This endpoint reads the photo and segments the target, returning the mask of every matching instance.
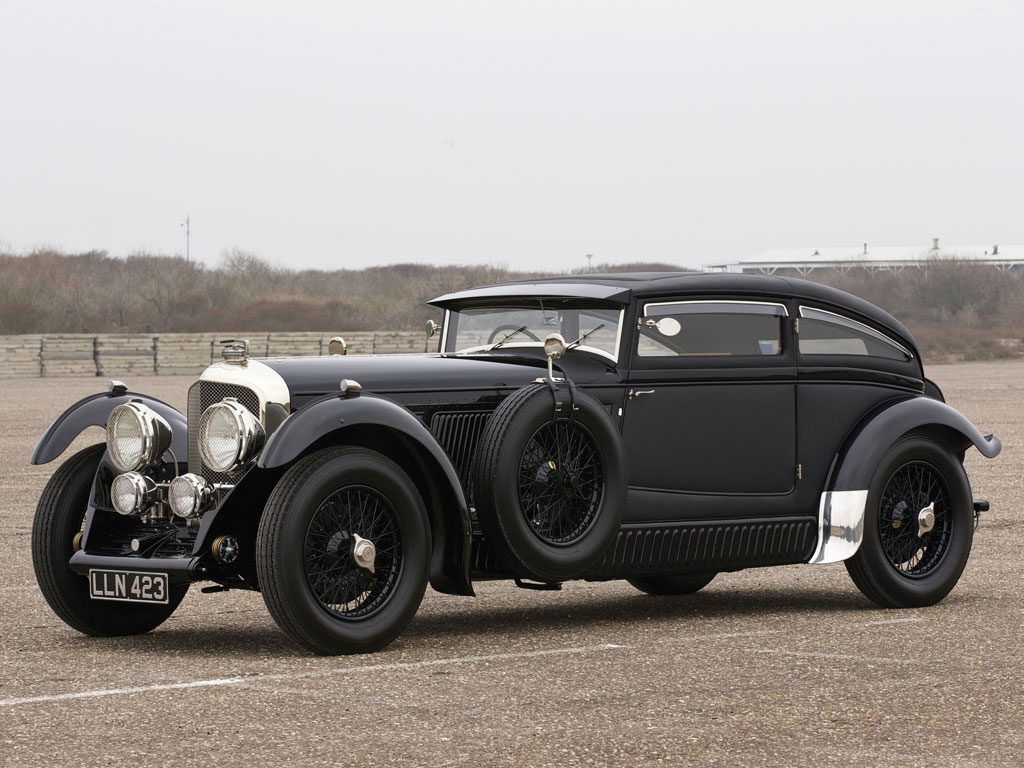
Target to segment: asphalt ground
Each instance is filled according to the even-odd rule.
[[[370,656],[320,658],[293,647],[271,620],[258,593],[201,594],[195,588],[170,620],[148,636],[122,639],[87,639],[60,623],[36,589],[30,558],[30,531],[36,498],[55,466],[31,467],[26,463],[39,434],[68,403],[103,386],[99,380],[0,380],[0,756],[4,765],[241,765],[420,765],[529,766],[686,764],[705,766],[1019,766],[1024,764],[1024,597],[1021,586],[1024,539],[1024,362],[931,367],[949,402],[1004,442],[1004,452],[992,462],[971,451],[966,462],[976,495],[990,499],[966,572],[951,596],[934,608],[897,611],[878,610],[858,593],[841,565],[770,568],[721,575],[698,595],[673,598],[645,597],[624,582],[567,584],[561,592],[529,592],[504,583],[481,583],[477,599],[428,593],[412,626],[389,648]],[[131,386],[183,407],[189,378],[132,379]],[[98,428],[79,441],[73,450],[103,439]]]

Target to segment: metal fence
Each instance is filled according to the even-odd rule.
[[[81,334],[43,334],[0,336],[0,378],[27,377],[83,377],[133,374],[150,375],[197,374],[210,364],[220,359],[220,339],[248,338],[252,357],[326,355],[330,338],[339,335],[346,339],[349,354],[385,354],[418,353],[437,350],[437,339],[427,339],[422,331],[400,332],[371,332],[346,333],[320,332],[260,333]]]

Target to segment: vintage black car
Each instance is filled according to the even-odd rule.
[[[31,544],[39,586],[54,611],[70,626],[92,636],[149,632],[174,612],[192,582],[209,582],[204,591],[259,589],[280,628],[313,651],[330,654],[372,651],[392,641],[413,618],[429,582],[437,592],[471,596],[477,579],[508,579],[525,588],[556,588],[565,581],[625,579],[647,595],[695,593],[721,572],[767,565],[844,562],[857,587],[877,605],[895,608],[933,604],[952,590],[966,565],[982,500],[974,500],[962,462],[972,445],[989,459],[1000,453],[1000,441],[972,426],[925,376],[914,338],[897,319],[861,299],[811,282],[770,276],[693,273],[583,275],[509,283],[445,295],[430,303],[444,310],[437,355],[250,359],[245,341],[226,342],[223,361],[209,367],[189,390],[187,414],[117,383],[69,408],[44,434],[31,460],[35,465],[55,460],[88,425],[105,425],[107,440],[73,455],[53,474],[38,505]]]

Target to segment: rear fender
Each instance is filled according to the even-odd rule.
[[[948,446],[951,452],[960,454],[973,445],[986,458],[995,458],[1001,451],[1001,441],[993,435],[983,435],[967,418],[945,403],[926,395],[889,403],[865,418],[852,433],[834,460],[819,506],[819,530],[818,545],[809,563],[835,562],[847,559],[856,553],[863,539],[865,511],[869,487],[875,471],[884,453],[901,437],[912,432],[929,435]]]
[[[417,465],[406,469],[422,478],[429,487],[423,495],[429,513],[434,544],[431,567],[431,585],[438,591],[453,594],[473,595],[470,574],[472,531],[467,502],[458,476],[447,455],[423,423],[405,408],[388,399],[370,393],[354,397],[328,396],[315,401],[289,416],[270,438],[258,461],[259,468],[271,470],[287,466],[309,450],[330,445],[360,444],[379,450],[385,446],[376,446],[365,438],[375,430],[386,430],[387,434],[398,438]]]
[[[110,413],[116,407],[134,400],[146,405],[166,420],[170,426],[172,433],[171,449],[179,461],[185,461],[187,456],[187,418],[171,406],[159,400],[141,394],[115,389],[109,392],[90,395],[71,406],[52,423],[39,440],[30,460],[30,464],[37,465],[48,463],[59,457],[84,430],[91,426],[105,427]]]

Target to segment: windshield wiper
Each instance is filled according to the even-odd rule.
[[[524,325],[506,334],[502,339],[501,339],[486,349],[485,351],[489,352],[502,346],[507,341],[514,336],[526,330],[528,326]]]
[[[567,351],[578,346],[590,336],[599,330],[605,327],[606,323],[601,323],[577,339],[566,346]]]

